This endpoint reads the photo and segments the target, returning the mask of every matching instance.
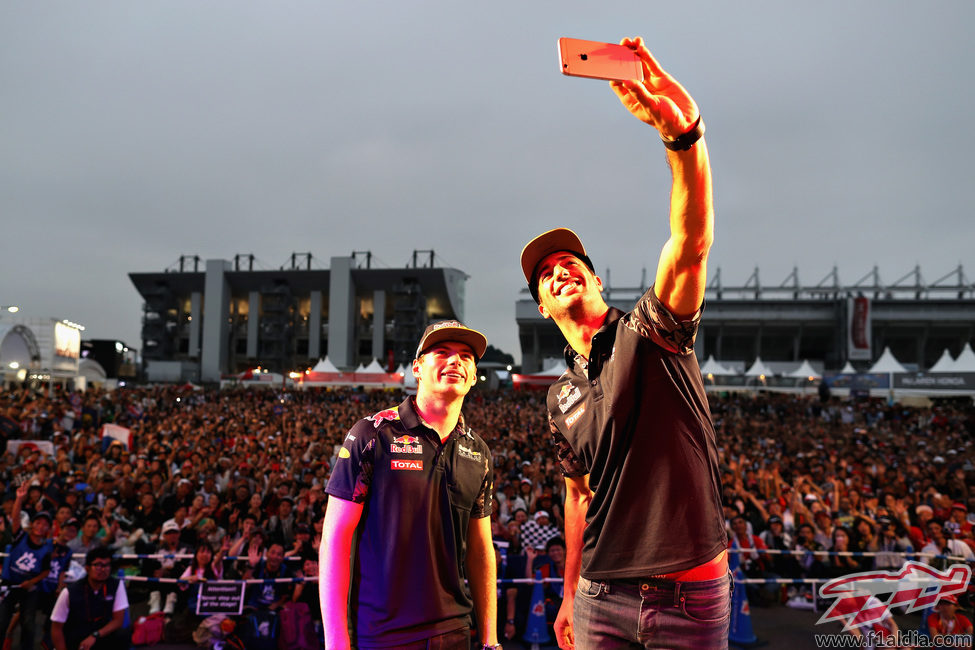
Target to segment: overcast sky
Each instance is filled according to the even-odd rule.
[[[331,257],[371,249],[376,266],[403,267],[414,249],[434,249],[439,263],[468,272],[466,321],[520,359],[513,308],[523,284],[517,259],[524,242],[543,230],[564,224],[582,235],[600,274],[608,267],[615,286],[636,286],[645,267],[651,277],[667,231],[669,174],[656,132],[628,115],[604,82],[561,76],[555,46],[558,36],[614,41],[626,35],[642,35],[659,60],[696,98],[706,122],[715,186],[716,236],[708,276],[720,267],[724,285],[741,285],[759,265],[763,282],[778,286],[796,265],[802,282],[815,285],[837,264],[841,281],[853,284],[878,264],[882,280],[891,284],[918,264],[929,282],[961,265],[975,278],[975,221],[972,214],[973,91],[975,2],[959,1],[685,2],[333,2],[302,0],[285,2],[126,0],[117,2],[4,3],[0,11],[0,304],[18,304],[26,315],[65,318],[87,325],[86,338],[118,338],[140,348],[141,300],[126,274],[170,268],[182,254],[231,260],[236,253],[255,253],[261,268],[278,268],[295,252],[311,251],[322,269]]]

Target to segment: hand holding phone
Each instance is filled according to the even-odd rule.
[[[561,70],[564,75],[608,80],[625,81],[633,80],[644,81],[642,61],[634,50],[617,44],[566,38],[560,38],[558,42]]]

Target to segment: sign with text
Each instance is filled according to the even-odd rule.
[[[946,373],[928,373],[894,374],[894,384],[896,388],[915,389],[932,389],[949,390],[970,391],[975,390],[975,373],[957,372],[950,372]]]
[[[196,615],[212,615],[216,614],[237,615],[242,613],[245,583],[205,582],[200,584],[200,591],[196,611]]]

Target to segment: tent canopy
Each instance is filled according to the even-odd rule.
[[[357,372],[372,373],[386,373],[385,369],[381,366],[375,358],[374,358],[370,364],[361,370],[357,370]]]
[[[544,369],[537,373],[533,373],[534,376],[541,376],[560,377],[567,369],[564,361],[556,360],[554,364],[545,369]]]
[[[327,356],[323,359],[319,360],[312,370],[313,372],[330,373],[335,373],[339,372],[338,368],[329,360]]]
[[[877,361],[868,372],[875,374],[890,373],[903,373],[907,372],[906,368],[896,359],[888,347],[885,347],[883,353]]]
[[[795,370],[787,374],[789,377],[802,378],[809,378],[818,379],[822,377],[811,365],[808,360],[804,359],[801,365]]]
[[[949,372],[953,372],[955,363],[955,361],[952,357],[947,347],[939,359],[928,371],[934,373]]]
[[[972,348],[970,343],[966,343],[963,349],[954,363],[952,370],[954,372],[975,372],[975,353]]]
[[[752,365],[744,374],[749,377],[768,376],[772,376],[774,373],[758,356]]]
[[[703,376],[714,375],[733,375],[734,373],[726,368],[716,361],[713,355],[709,356],[709,357],[701,368],[701,372]]]

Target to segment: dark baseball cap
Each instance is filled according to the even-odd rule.
[[[423,334],[417,348],[415,358],[419,358],[426,351],[438,343],[446,341],[463,343],[470,346],[478,361],[482,358],[486,350],[487,340],[483,334],[464,325],[456,320],[445,320],[428,325]]]
[[[536,302],[539,302],[537,285],[536,268],[542,259],[553,252],[566,251],[573,254],[586,264],[589,269],[594,272],[594,268],[581,240],[575,232],[566,228],[555,228],[539,235],[526,244],[521,254],[521,265],[532,296]]]

